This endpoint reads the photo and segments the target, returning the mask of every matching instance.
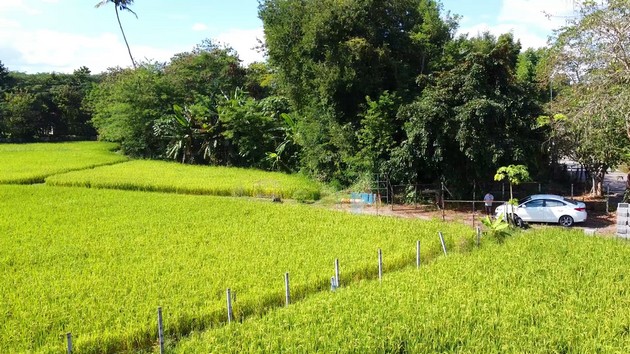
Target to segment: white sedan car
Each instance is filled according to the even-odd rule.
[[[535,222],[558,223],[563,226],[568,227],[576,223],[584,222],[587,218],[586,205],[582,202],[577,201],[556,195],[546,194],[540,194],[538,195],[533,195],[519,201],[518,206],[514,206],[506,204],[501,205],[495,209],[495,216],[503,215],[506,218],[512,210],[515,215],[515,221],[517,226],[521,226],[526,222]]]

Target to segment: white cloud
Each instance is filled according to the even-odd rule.
[[[264,61],[264,57],[262,53],[257,52],[254,48],[259,46],[258,40],[264,41],[264,32],[262,27],[250,30],[234,29],[215,36],[215,39],[221,43],[226,44],[230,46],[237,51],[238,54],[244,65],[247,65],[253,62],[260,61]]]
[[[192,27],[193,31],[204,31],[208,29],[208,26],[202,23],[195,23]]]
[[[68,33],[45,29],[29,31],[19,27],[6,27],[0,26],[0,56],[6,56],[3,61],[4,65],[11,70],[30,72],[71,72],[82,66],[88,66],[93,73],[103,72],[108,68],[118,66],[125,67],[132,66],[126,48],[118,34],[110,33],[103,33],[97,36],[90,36]],[[144,46],[132,46],[131,50],[137,62],[146,59],[164,61],[169,60],[175,52],[170,50]]]
[[[3,0],[0,4],[0,10],[5,11],[9,10],[10,9],[14,9],[23,7],[24,5],[22,0]]]
[[[467,33],[473,37],[484,32],[488,32],[496,36],[505,33],[512,32],[515,38],[520,41],[524,49],[531,47],[536,48],[546,46],[548,37],[554,29],[561,27],[565,22],[566,16],[571,14],[573,10],[573,4],[571,0],[503,0],[500,12],[496,20],[482,23],[460,28],[459,33]],[[467,21],[462,24],[471,23],[471,21]]]
[[[546,36],[533,33],[530,30],[527,26],[510,24],[490,25],[486,23],[477,24],[477,25],[465,28],[461,28],[458,32],[462,34],[467,34],[470,36],[476,36],[486,32],[488,32],[497,37],[502,34],[507,33],[513,33],[515,39],[520,40],[523,50],[530,47],[535,48],[543,47],[547,44],[547,40]]]
[[[18,12],[22,12],[28,15],[38,15],[42,13],[41,11],[33,7],[26,4],[24,0],[0,0],[0,14],[5,14],[11,11]]]
[[[559,27],[564,24],[564,17],[572,12],[574,3],[570,0],[503,0],[502,7],[498,19],[499,23],[512,23],[529,25],[535,28],[538,27],[547,31],[550,31]]]
[[[5,29],[9,29],[13,28],[13,29],[21,27],[18,21],[8,19],[0,18],[0,30]]]

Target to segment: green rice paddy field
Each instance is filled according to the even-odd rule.
[[[182,341],[175,349],[175,353],[303,353],[307,352],[372,353],[630,353],[630,288],[628,270],[630,251],[626,242],[584,236],[583,232],[549,228],[544,230],[514,237],[503,245],[487,244],[480,250],[465,255],[459,254],[441,258],[436,262],[420,270],[410,269],[385,275],[382,284],[376,281],[359,282],[335,293],[318,294],[288,308],[275,310],[264,317],[194,335]]]
[[[33,183],[43,183],[46,177],[59,173],[127,161],[126,157],[112,152],[118,146],[112,143],[96,142],[74,142],[70,143],[48,143],[26,144],[0,144],[0,183],[28,184]]]
[[[296,193],[290,187],[295,180],[296,189],[319,191],[316,184],[300,177],[271,175],[258,171],[186,166],[163,162],[126,160],[111,151],[112,145],[96,143],[0,145],[0,151],[10,151],[0,172],[0,192],[0,353],[58,353],[66,351],[65,333],[72,332],[75,353],[157,352],[156,307],[163,307],[168,352],[186,353],[265,352],[531,352],[622,353],[630,350],[630,286],[626,275],[630,249],[626,243],[617,240],[583,236],[582,231],[552,227],[520,233],[499,245],[484,239],[480,249],[474,247],[472,229],[462,224],[356,215],[329,210],[313,205],[271,203],[269,199],[237,198],[190,194],[209,194],[211,190],[228,190],[230,196],[265,194],[260,191],[244,192],[247,187],[269,178],[286,187],[284,196]],[[340,262],[342,287],[335,292],[328,290],[336,257]],[[234,292],[235,323],[226,324],[226,288]],[[284,310],[284,272],[290,272],[293,304]],[[383,249],[385,274],[382,284],[376,278],[378,249]],[[423,267],[415,269],[415,240],[421,240]],[[450,255],[443,258],[437,231],[444,232]],[[59,166],[45,163],[48,148]],[[20,181],[12,169],[28,171]],[[14,185],[30,181],[36,185]]]
[[[296,299],[326,288],[333,273],[334,258],[339,258],[342,284],[375,276],[377,248],[383,248],[389,271],[413,263],[415,255],[415,241],[419,239],[424,245],[423,258],[435,257],[440,251],[438,229],[449,235],[451,248],[457,239],[471,233],[465,226],[397,219],[358,216],[301,205],[275,204],[271,202],[232,198],[77,188],[61,188],[45,186],[0,186],[0,268],[0,288],[5,289],[0,295],[0,352],[61,352],[64,347],[63,333],[73,332],[76,353],[111,352],[149,348],[156,339],[156,308],[161,305],[165,311],[166,332],[173,336],[181,336],[195,329],[203,329],[226,321],[225,292],[229,286],[238,295],[234,306],[237,317],[264,312],[267,308],[283,304],[283,273],[290,272]]]
[[[280,173],[229,167],[217,167],[184,165],[174,162],[137,160],[121,164],[106,166],[96,169],[88,169],[52,176],[46,179],[47,184],[55,186],[74,186],[131,190],[167,192],[194,194],[228,196],[238,196],[296,198],[314,200],[321,198],[318,184],[304,177]]]

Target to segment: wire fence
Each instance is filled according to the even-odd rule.
[[[486,237],[479,228],[475,228],[473,237],[461,235],[450,235],[445,236],[442,231],[437,232],[433,240],[424,240],[422,246],[420,240],[415,240],[404,254],[408,256],[401,259],[399,254],[393,254],[389,260],[383,250],[375,245],[377,260],[373,266],[369,266],[364,262],[360,268],[349,268],[346,275],[340,278],[340,259],[335,257],[333,265],[334,270],[330,285],[330,291],[335,292],[345,285],[365,280],[377,280],[382,284],[384,273],[400,271],[414,265],[417,270],[433,261],[439,257],[447,256],[451,253],[462,253],[481,246],[481,239]],[[296,294],[295,299],[292,294],[299,292],[299,287],[291,286],[289,272],[285,272],[281,277],[283,288],[278,281],[277,293],[281,293],[283,300],[281,304],[273,300],[268,304],[263,303],[259,305],[267,309],[290,306],[298,300],[324,291],[324,288],[319,288],[306,294]],[[239,304],[236,300],[236,291],[232,288],[226,288],[223,319],[219,321],[216,327],[228,326],[234,322],[242,322],[248,318],[254,317],[254,312],[248,314],[244,311],[238,311]],[[170,309],[157,306],[156,327],[148,334],[155,337],[149,342],[158,345],[160,354],[166,353],[165,344],[168,333],[180,336],[189,333],[178,333],[168,329],[168,324],[164,320],[163,313]],[[61,337],[65,341],[66,353],[71,354],[75,353],[75,333],[67,332]],[[137,347],[138,351],[145,352],[147,348]],[[421,255],[421,245],[423,250]]]
[[[557,183],[527,182],[512,187],[511,191],[509,183],[491,182],[481,185],[476,185],[467,193],[454,195],[445,184],[407,184],[393,185],[382,183],[370,192],[360,193],[353,193],[350,200],[352,205],[351,209],[353,213],[390,214],[389,213],[406,215],[412,217],[435,218],[445,220],[459,220],[470,224],[474,227],[480,224],[480,219],[486,216],[486,212],[483,199],[486,193],[491,193],[494,198],[490,212],[492,216],[496,207],[509,201],[511,193],[515,199],[521,199],[534,194],[554,194],[586,202],[588,212],[595,212],[608,213],[616,209],[616,205],[621,199],[620,191],[611,192],[609,184],[604,186],[605,197],[601,199],[585,199],[590,193],[591,185],[585,182],[561,184]]]

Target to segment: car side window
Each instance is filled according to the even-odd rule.
[[[544,200],[533,200],[531,201],[526,203],[525,205],[527,208],[542,207],[544,206]]]
[[[555,200],[546,200],[546,206],[549,207],[561,207],[566,205],[563,202]]]

